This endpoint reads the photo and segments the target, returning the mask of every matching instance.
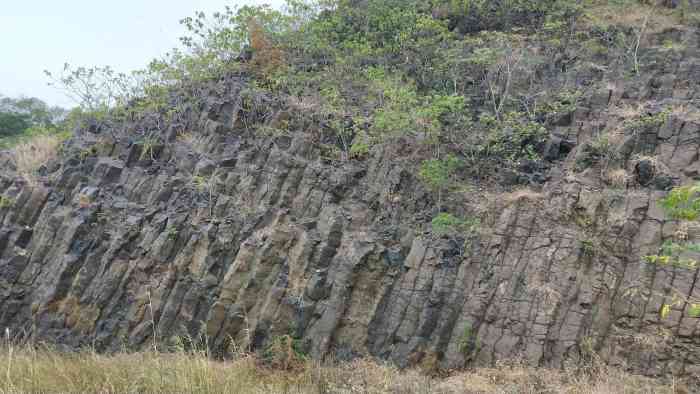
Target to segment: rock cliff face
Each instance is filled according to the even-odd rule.
[[[66,145],[64,158],[43,168],[39,182],[27,183],[6,162],[0,172],[0,191],[8,202],[0,208],[0,326],[18,338],[53,341],[72,347],[91,345],[106,351],[150,346],[154,336],[163,343],[176,336],[205,336],[211,348],[223,352],[233,343],[260,350],[275,336],[292,335],[313,357],[370,355],[409,365],[433,358],[448,367],[491,364],[499,359],[520,358],[537,365],[556,366],[583,361],[594,351],[610,362],[644,374],[700,374],[700,319],[688,316],[689,303],[677,301],[663,318],[660,308],[675,295],[700,297],[697,269],[647,264],[641,260],[681,230],[690,239],[700,239],[700,228],[682,228],[666,218],[658,202],[670,188],[700,178],[700,118],[696,117],[700,98],[700,56],[665,59],[660,52],[657,70],[640,82],[590,83],[577,110],[558,125],[547,148],[551,163],[540,184],[511,193],[477,188],[445,204],[479,207],[485,214],[481,231],[465,239],[439,238],[424,230],[435,203],[415,175],[414,148],[397,143],[375,147],[366,160],[337,163],[321,159],[310,134],[300,131],[270,138],[245,132],[240,90],[247,84],[243,77],[231,78],[208,91],[206,109],[185,124],[188,133],[177,137],[178,124],[158,130],[158,144],[138,143],[131,138],[140,125],[80,130]],[[611,147],[627,169],[613,187],[594,159],[583,169],[580,164],[591,159],[590,144],[600,132],[611,134]],[[682,108],[633,131],[621,126],[633,117],[620,110],[628,105],[639,106],[641,115],[653,117],[665,108]]]

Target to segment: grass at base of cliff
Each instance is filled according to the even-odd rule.
[[[152,352],[128,353],[101,355],[93,352],[63,353],[47,348],[37,348],[5,346],[0,357],[0,393],[264,393],[515,393],[600,393],[686,393],[683,385],[667,381],[655,380],[604,369],[593,376],[576,375],[554,370],[531,368],[519,365],[505,365],[495,368],[483,368],[457,372],[440,377],[432,377],[423,373],[418,369],[401,371],[391,366],[368,360],[359,360],[345,364],[323,365],[307,361],[288,371],[266,367],[254,356],[243,356],[234,360],[223,362],[209,360],[201,352],[184,352],[164,354]]]

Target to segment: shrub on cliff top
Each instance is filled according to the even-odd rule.
[[[87,85],[98,89],[82,96],[89,114],[97,116],[105,106],[113,119],[116,114],[133,122],[147,118],[152,131],[186,117],[204,106],[201,86],[234,75],[271,101],[257,108],[252,122],[245,122],[245,130],[280,128],[312,132],[319,152],[331,152],[344,160],[365,155],[373,144],[395,142],[394,136],[429,145],[424,158],[448,151],[473,164],[467,168],[479,177],[494,166],[518,172],[525,161],[539,162],[550,128],[573,111],[578,97],[567,84],[578,60],[585,57],[578,33],[589,38],[576,22],[590,3],[571,0],[431,0],[288,0],[286,8],[279,10],[267,6],[231,8],[209,15],[200,12],[181,21],[187,32],[181,41],[184,47],[152,62],[148,68],[127,76]],[[79,79],[90,81],[105,69],[78,69],[59,80],[70,91]],[[279,109],[293,115],[277,123],[275,114]],[[115,104],[109,104],[109,97],[126,87]],[[289,103],[317,103],[300,109]],[[271,102],[287,108],[272,108]]]

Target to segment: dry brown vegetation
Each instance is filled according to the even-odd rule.
[[[604,175],[604,180],[611,186],[615,188],[625,188],[628,184],[631,178],[625,169],[609,169]]]
[[[676,106],[672,107],[671,111],[671,115],[677,118],[687,122],[700,122],[700,109],[691,106],[686,104]]]
[[[639,29],[645,24],[645,20],[647,20],[646,29],[647,33],[656,33],[672,27],[678,27],[681,22],[681,14],[676,10],[670,8],[655,6],[651,4],[619,4],[609,1],[593,1],[588,6],[588,23],[606,26],[622,26]]]
[[[46,347],[37,348],[5,346],[0,357],[0,393],[254,393],[466,393],[569,393],[573,394],[652,393],[679,393],[688,392],[682,384],[630,375],[602,367],[591,369],[586,373],[568,373],[556,370],[539,369],[513,364],[446,374],[436,377],[424,374],[417,370],[400,370],[388,365],[366,360],[334,365],[321,365],[306,360],[290,370],[266,367],[255,356],[243,356],[231,361],[222,362],[212,361],[202,352],[179,352],[167,354],[149,352],[102,355],[93,352],[61,353]]]
[[[11,154],[11,159],[15,166],[18,173],[24,177],[29,181],[34,181],[36,172],[40,167],[48,161],[56,157],[62,138],[57,135],[40,134],[35,136],[28,140],[20,143],[13,147]]]
[[[520,188],[508,193],[503,194],[503,199],[506,203],[506,205],[510,205],[521,200],[525,200],[529,201],[534,202],[542,200],[546,197],[545,193],[541,192],[535,191],[529,188]]]
[[[273,44],[267,35],[262,24],[255,19],[251,19],[248,24],[248,28],[253,56],[251,60],[252,71],[259,74],[263,77],[267,78],[284,65],[284,52]]]

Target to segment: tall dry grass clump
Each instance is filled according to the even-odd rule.
[[[24,142],[22,142],[14,146],[11,151],[11,159],[16,168],[17,172],[29,181],[35,181],[36,171],[43,165],[57,156],[58,149],[64,139],[60,135],[39,134]]]
[[[519,364],[502,365],[492,368],[475,369],[458,373],[425,375],[418,370],[400,370],[395,367],[369,360],[358,360],[348,363],[323,365],[307,360],[297,368],[291,369],[274,368],[252,355],[243,355],[230,361],[214,361],[208,358],[206,352],[181,350],[166,354],[153,352],[123,353],[104,355],[89,351],[64,354],[46,346],[16,346],[5,344],[0,357],[0,393],[136,393],[269,394],[279,393],[296,394],[355,393],[378,394],[413,394],[442,393],[446,394],[485,393],[566,393],[571,394],[654,393],[667,394],[688,392],[682,386],[671,381],[654,380],[604,368],[596,368],[594,373],[573,373],[529,367]]]

